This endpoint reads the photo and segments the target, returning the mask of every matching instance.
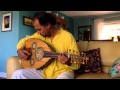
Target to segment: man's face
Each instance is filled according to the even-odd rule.
[[[48,27],[49,26],[44,26],[40,24],[38,19],[35,19],[33,23],[33,25],[35,29],[36,31],[37,29],[37,32],[41,35],[45,37],[50,36],[50,31]]]

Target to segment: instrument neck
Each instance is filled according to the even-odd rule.
[[[56,52],[52,52],[44,51],[44,56],[42,57],[46,57],[57,58],[61,53]]]
[[[46,57],[57,58],[59,54],[60,55],[64,53],[52,52],[44,51],[44,56],[42,57]],[[84,57],[81,57],[77,55],[65,53],[64,55],[68,57],[69,58],[84,59]]]

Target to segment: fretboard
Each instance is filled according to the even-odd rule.
[[[63,53],[53,52],[44,51],[44,56],[42,57],[46,57],[57,58],[59,54],[60,55]],[[78,55],[77,55],[65,53],[65,57],[66,56],[69,58],[81,59],[85,59],[86,58]]]

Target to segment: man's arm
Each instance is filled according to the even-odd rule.
[[[35,38],[43,40],[45,39],[40,35],[37,33],[36,33],[31,36],[23,38],[18,42],[17,47],[17,51],[19,56],[21,60],[24,60],[28,59],[31,54],[32,53],[30,53],[26,50],[24,50],[26,40],[30,39],[31,38]]]
[[[70,36],[66,42],[66,47],[68,50],[67,49],[68,53],[70,53],[71,54],[80,56],[80,52],[78,48],[78,46],[72,34],[70,34]],[[74,58],[74,57],[72,58],[70,59],[72,60],[69,60],[71,64],[70,68],[74,70],[75,70],[79,69],[81,64],[80,61],[80,60]],[[76,63],[74,63],[74,60],[76,60]],[[73,62],[70,61],[73,60]],[[78,62],[79,62],[79,63],[78,64]]]

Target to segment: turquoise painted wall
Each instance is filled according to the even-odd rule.
[[[6,68],[7,58],[11,56],[16,56],[17,55],[16,50],[16,45],[18,41],[18,37],[19,25],[19,11],[0,11],[0,72],[6,72]],[[3,32],[1,31],[2,25],[2,17],[3,13],[8,13],[6,12],[11,12],[12,14],[12,30],[7,32]]]
[[[73,23],[74,27],[74,36],[77,41],[78,39],[78,26],[84,26],[88,25],[86,26],[91,25],[92,27],[93,21],[94,20],[90,20],[92,19],[88,17],[84,17],[82,18],[78,18],[74,19],[74,25]]]
[[[32,35],[35,31],[34,27],[30,27],[30,26],[23,25],[23,16],[27,16],[28,17],[33,18],[33,16],[36,11],[20,11],[19,18],[19,23],[20,21],[19,26],[19,40],[24,37],[26,37],[26,35]]]
[[[78,17],[74,19],[73,20],[74,33],[73,33],[76,39],[78,38],[78,26],[92,25],[90,26],[92,26],[91,35],[91,39],[94,40],[95,40],[94,37],[95,33],[94,32],[94,20],[92,19],[97,18],[104,18],[104,21],[111,21],[116,20],[120,20],[120,17],[108,18],[106,18],[112,16],[116,16],[120,15],[120,13],[115,13],[117,14],[110,14],[97,16],[85,17],[79,17],[78,19]]]

